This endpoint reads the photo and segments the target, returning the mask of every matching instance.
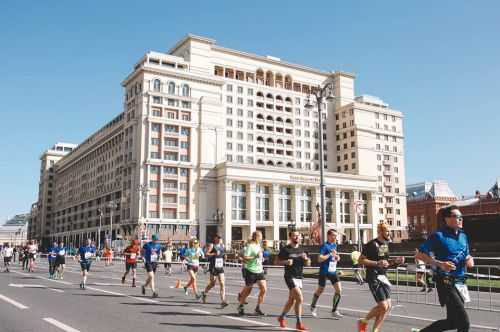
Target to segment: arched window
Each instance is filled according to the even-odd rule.
[[[286,75],[285,78],[285,89],[290,90],[292,90],[292,77],[290,75]]]
[[[274,99],[272,94],[270,93],[269,92],[266,96],[266,98]]]
[[[256,80],[257,84],[264,84],[264,73],[262,69],[258,69],[256,73]]]
[[[268,166],[274,166],[274,162],[271,160],[270,159],[267,163]]]
[[[189,97],[190,93],[190,89],[189,86],[190,85],[184,84],[182,88],[182,96],[187,97]]]
[[[269,71],[267,71],[266,74],[265,85],[269,86],[274,87],[274,76],[273,72]]]
[[[153,85],[153,87],[154,91],[158,91],[158,93],[161,89],[161,83],[159,79],[155,79]]]
[[[289,163],[286,164],[286,167],[289,168],[293,168],[293,164],[289,162]]]
[[[263,114],[259,113],[258,115],[257,113],[257,119],[264,119],[264,118]]]
[[[258,159],[257,162],[258,165],[265,165],[264,161],[262,159]]]
[[[283,99],[281,95],[277,95],[275,99],[277,100],[275,101],[283,101]]]
[[[281,117],[277,117],[276,120],[278,122],[283,122],[283,119]]]
[[[275,77],[275,84],[277,88],[283,88],[283,78],[282,74],[277,73]]]
[[[293,145],[292,141],[291,140],[287,140],[286,143],[286,145]]]
[[[286,102],[290,102],[291,104],[292,100],[290,97],[286,97],[285,100]]]
[[[283,167],[284,166],[283,162],[279,161],[276,165],[278,167]]]
[[[168,85],[168,93],[171,94],[175,94],[175,89],[176,87],[174,82],[170,82]]]
[[[290,119],[286,119],[285,123],[286,122],[288,124],[292,124],[292,120]]]
[[[257,97],[264,97],[263,93],[260,91],[259,90],[256,94]]]
[[[258,136],[257,139],[257,141],[262,142],[264,142],[264,138],[262,136]]]
[[[279,139],[277,139],[276,143],[279,144],[283,144],[283,140]]]
[[[267,143],[274,143],[274,140],[271,138],[267,138]]]
[[[267,121],[274,121],[273,117],[270,115],[269,114],[266,118]]]

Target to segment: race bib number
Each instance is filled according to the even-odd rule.
[[[293,284],[294,282],[295,287],[300,288],[304,287],[303,286],[302,281],[302,279],[300,279],[292,278]]]
[[[158,255],[156,254],[151,254],[150,259],[151,262],[157,262],[158,260]]]
[[[133,259],[131,260],[136,259],[136,254],[135,253],[131,253],[130,255],[130,259]]]
[[[336,261],[331,261],[329,262],[328,271],[330,273],[336,273],[337,263]]]
[[[389,280],[386,275],[378,275],[377,278],[379,281],[388,286],[392,286],[391,282]]]
[[[65,256],[65,250],[59,250],[59,255],[63,256],[64,254]]]
[[[219,268],[217,269],[223,268],[223,263],[224,265],[223,258],[216,258],[215,261],[215,268]]]
[[[455,286],[459,292],[459,293],[464,301],[466,303],[470,302],[470,296],[469,294],[467,285],[463,284],[455,284]]]
[[[91,258],[92,254],[91,252],[86,252],[84,255],[85,259],[87,259]]]

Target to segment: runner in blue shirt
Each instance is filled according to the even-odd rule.
[[[422,330],[422,332],[441,331],[456,329],[459,332],[465,332],[469,331],[470,323],[468,315],[464,307],[464,303],[470,301],[468,290],[465,281],[466,268],[474,268],[474,260],[470,254],[469,249],[468,238],[462,229],[463,225],[463,218],[461,213],[457,206],[453,205],[441,209],[440,213],[444,223],[444,227],[433,234],[419,247],[419,252],[415,257],[436,268],[435,273],[436,286],[441,306],[446,306],[447,318],[445,319],[436,321]],[[435,253],[433,258],[431,253]]]
[[[318,287],[314,293],[311,305],[311,313],[313,317],[317,317],[317,312],[316,303],[323,292],[325,288],[327,279],[330,281],[334,288],[335,292],[332,303],[332,317],[339,320],[343,315],[337,310],[341,297],[341,284],[337,274],[337,265],[340,260],[340,257],[337,252],[337,231],[333,229],[329,229],[327,233],[327,240],[320,248],[320,254],[318,260],[320,263],[320,273],[318,281]]]
[[[96,250],[95,246],[92,243],[92,241],[89,237],[87,240],[87,244],[80,247],[79,250],[79,259],[81,267],[82,275],[82,281],[80,284],[80,288],[82,289],[86,289],[86,285],[87,277],[88,276],[91,264],[91,259],[95,256]]]
[[[55,275],[56,265],[56,258],[58,245],[56,241],[54,241],[53,245],[49,249],[48,255],[49,269],[49,279],[53,279],[55,278],[54,273]]]
[[[145,283],[141,288],[142,294],[145,295],[146,293],[146,287],[150,286],[152,291],[152,297],[154,298],[158,297],[158,293],[155,288],[155,274],[157,267],[157,263],[161,256],[161,246],[158,242],[158,237],[155,233],[152,236],[152,241],[147,243],[143,247],[143,255],[145,264],[145,268],[147,272],[147,277]]]

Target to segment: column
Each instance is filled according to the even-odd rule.
[[[321,213],[321,194],[320,187],[315,187],[313,192],[312,199],[312,219],[310,219],[314,222],[318,222],[320,225],[320,220],[318,212]],[[319,209],[315,208],[319,205]],[[326,196],[326,192],[325,190],[325,194]],[[326,198],[325,201],[326,203]],[[326,211],[326,206],[325,209]]]
[[[378,204],[378,197],[376,193],[374,192],[370,192],[368,198],[368,219],[371,224],[372,232],[372,236],[374,239],[377,235],[378,213],[379,202]]]
[[[332,192],[332,215],[335,221],[335,230],[336,228],[338,232],[341,232],[340,227],[341,227],[340,220],[340,190],[338,189],[333,189]]]
[[[229,248],[231,244],[232,238],[232,181],[227,179],[223,179],[219,184],[220,188],[219,189],[219,194],[224,198],[219,201],[222,202],[222,207],[224,215],[222,228],[223,230],[223,240],[225,245]]]
[[[358,200],[359,196],[359,191],[357,190],[352,190],[350,194],[351,194],[350,205],[350,210],[351,220],[353,221],[355,228],[354,243],[359,243],[359,222],[357,214],[354,203]]]
[[[276,184],[272,184],[272,192],[271,201],[272,199],[271,205],[272,209],[273,231],[273,238],[274,242],[279,241],[279,229],[280,231],[279,222],[279,213],[280,209],[279,202],[280,189],[280,185]]]
[[[247,198],[248,196],[248,202],[247,207],[249,224],[250,228],[250,234],[256,231],[257,214],[256,213],[256,182],[251,181],[253,182],[249,182],[248,187]]]
[[[300,219],[301,213],[300,201],[301,191],[301,187],[297,185],[295,187],[294,185],[293,200],[293,205],[294,213],[293,217],[297,226],[301,221],[301,217]]]

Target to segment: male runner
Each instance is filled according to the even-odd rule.
[[[60,241],[59,246],[58,246],[56,251],[55,268],[57,272],[58,278],[62,280],[63,279],[65,264],[65,259],[67,254],[67,250],[64,245],[64,241]]]
[[[82,281],[80,284],[80,289],[86,289],[87,278],[89,273],[92,257],[95,257],[96,249],[94,245],[92,244],[92,240],[88,237],[86,245],[82,245],[79,249],[79,260],[81,268],[82,274]]]
[[[5,247],[2,250],[2,255],[4,259],[4,268],[5,268],[4,272],[10,272],[9,268],[10,264],[13,254],[13,248],[7,243]]]
[[[157,263],[161,255],[161,246],[158,242],[158,237],[155,233],[152,236],[152,241],[146,243],[143,247],[143,255],[145,264],[145,268],[147,273],[147,277],[144,285],[141,286],[141,291],[144,296],[146,293],[146,287],[150,286],[152,291],[152,297],[154,298],[158,297],[158,293],[155,287],[155,275],[157,267]]]
[[[374,318],[376,318],[371,332],[379,332],[383,322],[391,308],[391,301],[390,297],[391,291],[391,284],[386,274],[386,270],[392,266],[396,267],[398,265],[404,263],[404,257],[398,257],[394,259],[389,259],[389,247],[390,233],[388,224],[384,222],[377,225],[377,238],[370,241],[363,247],[362,254],[358,262],[366,267],[366,280],[377,305],[370,310],[366,316],[358,321],[358,332],[366,332],[368,321]]]
[[[303,276],[303,269],[305,265],[309,266],[311,262],[307,254],[300,246],[300,234],[296,231],[292,231],[289,233],[290,243],[286,246],[282,247],[278,255],[279,263],[285,265],[285,270],[284,279],[289,289],[288,300],[285,305],[280,316],[278,318],[279,323],[281,328],[286,328],[285,319],[287,314],[293,305],[296,317],[296,329],[300,331],[307,331],[307,330],[302,320],[303,304],[302,282]]]
[[[49,279],[54,279],[55,277],[56,265],[56,261],[58,245],[56,241],[55,240],[53,244],[49,249],[48,255],[49,271]]]
[[[206,303],[207,294],[215,285],[217,280],[219,281],[220,291],[221,304],[221,308],[225,308],[228,304],[226,300],[225,289],[224,261],[225,255],[225,248],[219,235],[215,235],[213,243],[209,244],[206,255],[208,257],[210,274],[209,281],[205,289],[202,293],[202,297],[203,303]]]
[[[139,240],[135,240],[131,241],[130,245],[125,249],[123,253],[125,257],[125,266],[126,270],[121,280],[122,284],[124,284],[128,274],[132,269],[132,287],[136,287],[136,276],[137,262],[137,258],[140,254]]]
[[[256,306],[254,311],[256,315],[264,316],[265,315],[259,306],[263,303],[266,292],[267,285],[262,265],[263,255],[262,248],[260,244],[262,240],[262,234],[259,230],[252,233],[251,241],[248,244],[242,258],[244,266],[245,285],[239,294],[238,298],[239,300],[238,313],[240,316],[245,314],[244,307],[247,298],[251,292],[254,284],[257,284],[259,288],[259,293]]]
[[[317,310],[316,303],[323,292],[325,288],[327,278],[334,288],[335,292],[332,303],[332,317],[339,320],[343,315],[337,310],[341,297],[341,284],[337,274],[337,264],[340,260],[340,257],[337,252],[337,246],[336,242],[337,238],[337,232],[331,228],[327,233],[327,241],[321,246],[318,260],[320,264],[320,273],[318,281],[318,287],[314,293],[311,305],[311,313],[313,317],[317,317]]]

